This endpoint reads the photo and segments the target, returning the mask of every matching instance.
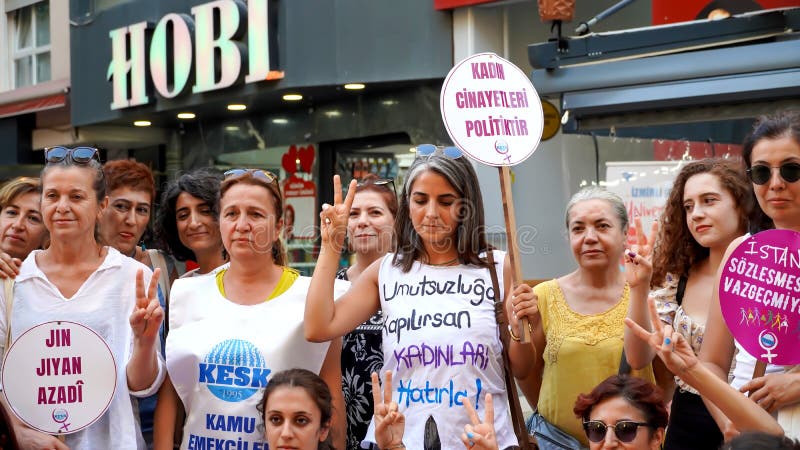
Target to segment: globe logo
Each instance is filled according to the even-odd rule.
[[[499,140],[495,141],[495,148],[498,153],[504,154],[508,152],[509,151],[509,147],[506,141],[502,140]]]
[[[62,423],[66,421],[68,418],[68,412],[64,409],[57,409],[52,412],[52,417],[54,421],[58,423]]]
[[[760,338],[762,346],[766,349],[769,348],[774,348],[775,345],[777,340],[776,341],[776,336],[771,333],[763,333]]]
[[[266,363],[265,359],[257,347],[248,341],[236,339],[230,339],[216,344],[199,365],[199,375],[198,382],[204,384],[214,396],[224,401],[231,402],[238,402],[248,399],[262,388],[266,387],[271,370],[266,368]]]

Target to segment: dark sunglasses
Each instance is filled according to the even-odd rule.
[[[433,155],[443,155],[449,158],[454,159],[460,158],[464,153],[458,148],[454,146],[447,146],[447,147],[430,144],[421,144],[416,147],[416,157],[429,157]]]
[[[270,172],[265,170],[259,169],[244,169],[238,168],[236,169],[231,169],[224,172],[224,178],[227,179],[233,177],[238,177],[247,174],[249,174],[255,178],[263,180],[267,182],[268,184],[275,183],[277,184],[278,180],[277,176]]]
[[[52,164],[61,162],[67,159],[77,164],[84,165],[88,164],[94,159],[99,162],[99,153],[98,149],[91,147],[79,147],[71,148],[60,146],[45,148],[45,160],[47,164]]]
[[[395,185],[393,179],[389,178],[380,178],[382,179],[378,179],[362,180],[357,182],[357,187],[370,186],[368,185],[383,186],[391,185],[392,190],[397,196]]]
[[[800,180],[800,163],[786,163],[777,167],[773,167],[765,165],[755,165],[746,170],[748,176],[753,183],[757,185],[763,185],[769,182],[772,176],[772,168],[778,168],[780,176],[783,180],[789,183],[792,183]]]
[[[619,421],[613,427],[616,436],[619,441],[625,443],[631,442],[635,439],[639,427],[651,427],[648,423],[637,422],[633,421]],[[595,443],[604,441],[609,426],[601,421],[595,420],[583,421],[583,427],[588,440]]]

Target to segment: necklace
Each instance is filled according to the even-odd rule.
[[[452,264],[458,262],[459,258],[457,257],[454,258],[448,261],[440,263],[430,263],[427,265],[434,266],[447,266],[454,265]]]

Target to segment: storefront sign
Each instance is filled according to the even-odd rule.
[[[732,334],[748,353],[764,362],[779,365],[791,365],[800,363],[800,296],[800,233],[789,230],[767,230],[747,238],[733,251],[723,267],[719,288],[719,298],[724,319]]]
[[[145,21],[109,31],[112,44],[112,59],[106,75],[113,85],[113,101],[110,109],[119,109],[146,104],[152,101],[148,92],[148,71],[153,86],[161,97],[173,98],[186,91],[193,73],[195,78],[191,93],[201,93],[229,87],[241,79],[243,60],[247,63],[246,83],[283,78],[283,73],[276,69],[277,63],[275,39],[276,28],[270,18],[276,14],[274,0],[250,0],[246,4],[239,0],[217,0],[191,8],[192,15],[170,13],[161,18],[148,41],[150,24]],[[239,41],[246,27],[247,33],[247,41]],[[246,15],[246,26],[241,17]]]
[[[110,404],[116,388],[116,368],[112,352],[104,340],[91,329],[78,323],[61,321],[43,323],[27,330],[16,339],[8,351],[4,361],[2,375],[3,392],[14,414],[31,427],[49,434],[67,434],[76,432],[89,426],[102,416]]]
[[[290,175],[284,183],[283,192],[285,200],[284,227],[284,235],[287,242],[296,239],[314,239],[316,235],[316,198],[317,194],[316,185],[313,181],[303,177],[310,177],[315,157],[315,150],[313,145],[299,146],[292,145],[282,158],[282,168]]]
[[[493,53],[480,53],[462,60],[449,73],[442,88],[440,100],[443,119],[448,132],[454,143],[474,159],[482,163],[495,166],[511,166],[526,160],[537,149],[543,130],[543,114],[540,100],[527,75],[514,65]]]

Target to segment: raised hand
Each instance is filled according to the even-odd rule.
[[[20,259],[11,257],[9,254],[0,251],[0,279],[15,278],[19,273],[20,267],[22,263]]]
[[[690,345],[672,326],[663,324],[658,316],[654,299],[650,296],[647,301],[649,310],[650,318],[654,331],[650,333],[629,318],[625,318],[625,323],[635,336],[649,344],[670,371],[677,375],[682,376],[699,362]]]
[[[634,231],[637,243],[625,250],[625,272],[626,280],[631,287],[644,286],[648,286],[652,275],[652,252],[659,225],[657,221],[653,222],[649,236],[644,233],[641,220],[638,216],[634,221]]]
[[[405,422],[404,415],[398,411],[398,404],[391,400],[392,396],[392,372],[387,370],[382,395],[378,374],[374,372],[371,375],[374,406],[375,436],[378,447],[382,449],[398,449],[404,446],[402,440],[404,434]]]
[[[164,313],[157,296],[157,286],[160,273],[160,269],[156,268],[150,280],[149,287],[145,293],[143,271],[139,269],[136,275],[136,304],[129,320],[135,339],[143,343],[151,343],[157,338]]]
[[[334,250],[341,251],[345,239],[350,211],[355,194],[357,182],[356,180],[351,180],[346,196],[343,201],[343,196],[340,176],[335,174],[333,178],[334,190],[334,205],[323,204],[320,214],[320,229],[322,244],[328,246],[332,246]]]
[[[491,394],[487,393],[485,396],[484,405],[485,413],[483,423],[468,398],[464,400],[464,406],[470,419],[470,424],[465,425],[461,439],[467,449],[474,450],[498,450],[498,445],[496,439],[496,434],[494,426],[494,417],[493,400]]]

